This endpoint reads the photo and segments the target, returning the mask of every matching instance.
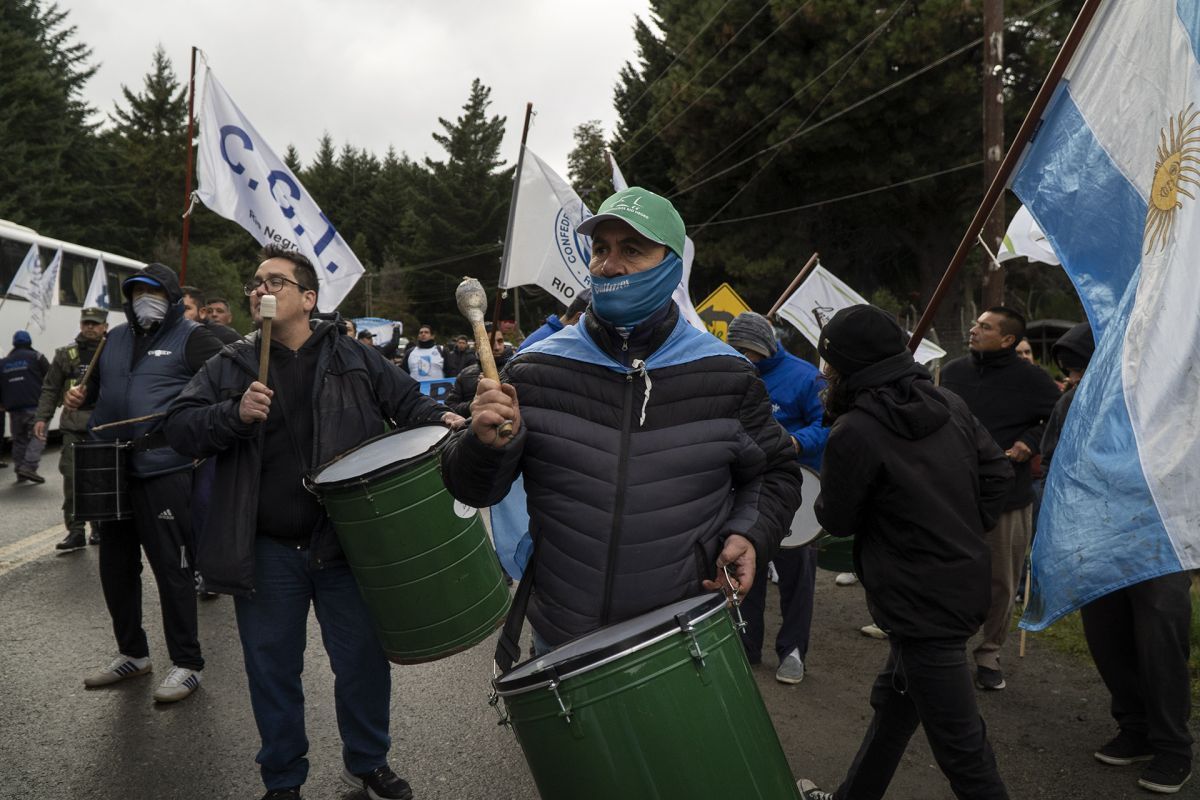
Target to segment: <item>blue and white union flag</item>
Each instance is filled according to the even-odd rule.
[[[1047,237],[1078,290],[1097,339],[1097,349],[1076,396],[1050,471],[1033,557],[1033,594],[1022,626],[1035,631],[1103,594],[1161,575],[1200,567],[1200,312],[1197,255],[1200,244],[1200,0],[1113,0],[1102,4],[1044,114],[1036,137],[1024,152],[1012,186]]]

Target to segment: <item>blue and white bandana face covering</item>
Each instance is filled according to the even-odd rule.
[[[598,314],[616,327],[625,328],[633,327],[647,318],[665,304],[682,278],[683,266],[681,256],[668,249],[668,255],[657,266],[642,272],[610,277],[595,275],[591,277],[592,302]]]

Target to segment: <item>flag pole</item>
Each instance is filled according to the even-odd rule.
[[[193,150],[195,79],[196,63],[198,48],[194,46],[191,49],[191,68],[189,82],[188,117],[187,136],[186,144],[187,150],[185,188],[185,211],[183,217],[180,264],[180,283],[185,285],[187,266],[190,229],[192,184],[193,184]]]
[[[1026,146],[1041,123],[1041,117],[1100,5],[1101,0],[1086,0],[1049,71],[1022,124],[985,194],[983,199],[926,308],[913,331],[909,344],[909,350],[915,352],[932,322],[933,317],[958,275],[969,251],[982,231],[984,225],[1001,196]]]
[[[766,315],[768,319],[773,318],[777,312],[791,295],[815,267],[818,262],[819,254],[815,251],[808,261],[784,292],[774,304]]]
[[[525,112],[518,159],[515,172],[501,264],[500,283],[504,282],[508,273],[512,237],[515,224],[515,215],[517,204],[525,150],[533,109],[532,102],[527,102]],[[506,289],[498,287],[493,318],[493,330],[499,330],[500,313],[502,294]]]

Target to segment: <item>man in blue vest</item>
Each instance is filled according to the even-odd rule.
[[[113,327],[88,384],[68,390],[63,404],[70,410],[94,402],[89,428],[93,439],[130,442],[129,497],[133,518],[101,523],[100,578],[120,652],[107,667],[84,678],[85,687],[97,688],[152,671],[147,639],[142,623],[141,590],[141,553],[144,549],[159,590],[165,636],[173,667],[154,693],[155,702],[174,702],[186,698],[198,687],[204,663],[198,639],[195,582],[190,549],[192,459],[170,448],[162,431],[162,414],[207,359],[221,350],[221,342],[206,328],[185,318],[182,294],[175,272],[161,264],[152,264],[122,283],[126,324]],[[95,430],[100,425],[154,416],[146,420]]]
[[[798,462],[818,471],[829,429],[823,425],[824,411],[821,394],[824,383],[816,367],[784,350],[776,339],[774,328],[763,315],[745,311],[728,324],[727,343],[752,362],[766,385],[776,420],[789,431]],[[816,549],[806,546],[780,549],[773,560],[778,573],[782,623],[775,640],[775,649],[780,662],[775,679],[784,684],[797,684],[803,680],[813,612],[816,569]],[[764,634],[764,615],[766,600],[766,581],[755,582],[745,599],[743,612],[748,626],[741,636],[751,663],[760,663]]]
[[[43,379],[50,368],[45,356],[33,349],[31,336],[27,331],[19,330],[12,336],[13,347],[8,356],[0,360],[0,408],[6,409],[11,419],[14,465],[18,483],[28,481],[37,484],[45,483],[44,479],[37,471],[45,442],[34,436],[35,417]]]

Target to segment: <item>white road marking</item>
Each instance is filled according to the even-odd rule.
[[[0,577],[5,574],[29,562],[54,552],[54,546],[65,534],[65,529],[59,524],[0,548]]]

